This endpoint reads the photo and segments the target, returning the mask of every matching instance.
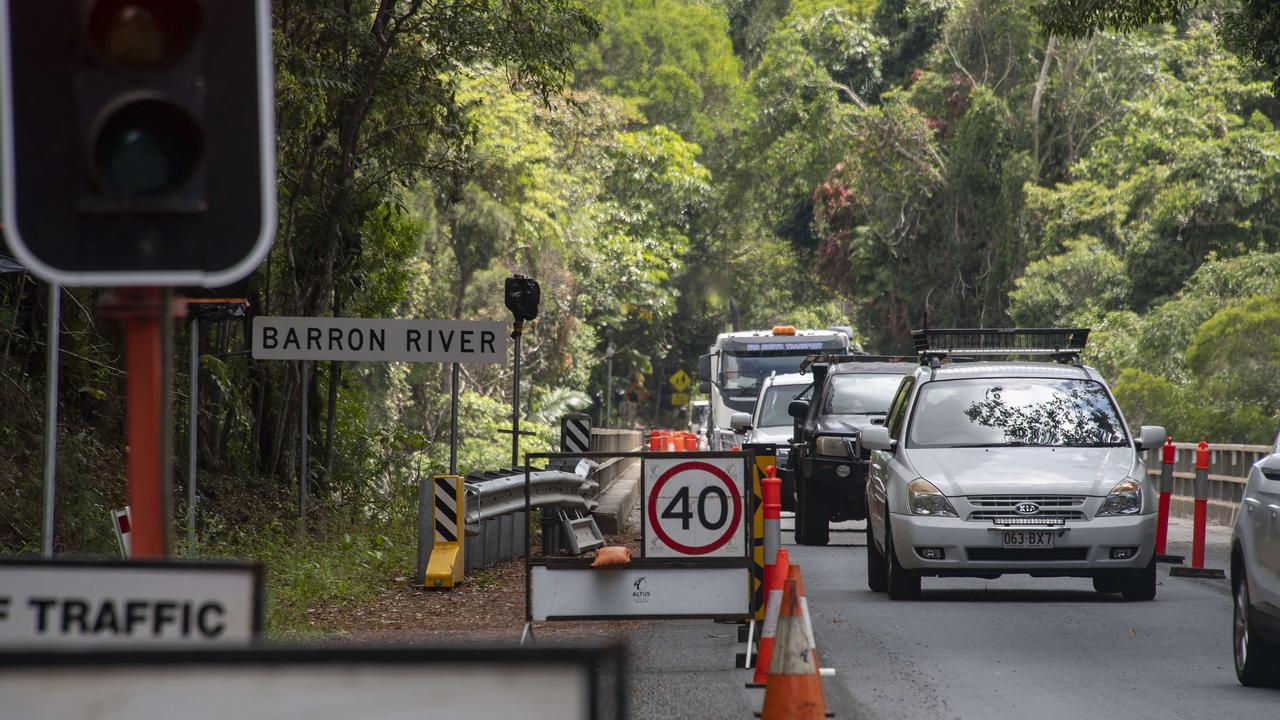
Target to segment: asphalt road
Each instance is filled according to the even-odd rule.
[[[793,561],[802,565],[822,666],[835,668],[836,677],[823,679],[828,708],[841,718],[962,718],[1023,717],[1045,720],[1057,718],[1280,718],[1280,690],[1251,690],[1235,683],[1230,654],[1231,600],[1226,582],[1169,577],[1162,565],[1156,601],[1128,604],[1115,595],[1097,595],[1088,580],[1006,576],[997,580],[925,579],[921,601],[893,602],[866,589],[864,556],[862,523],[849,523],[823,548],[788,546]],[[632,716],[638,718],[749,718],[760,706],[763,691],[742,687],[750,673],[731,667],[738,645],[733,627],[703,622],[641,623],[628,635],[632,661]],[[1213,529],[1207,566],[1223,566],[1229,532]],[[1171,531],[1170,553],[1189,552],[1182,541],[1190,536],[1189,525],[1179,522]]]

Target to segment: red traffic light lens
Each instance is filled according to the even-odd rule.
[[[201,28],[203,16],[197,0],[100,0],[91,7],[88,19],[88,35],[93,48],[104,61],[127,70],[151,70],[171,65],[184,55],[193,44]]]
[[[170,102],[154,99],[144,99],[131,102],[110,113],[101,124],[95,136],[93,152],[94,174],[105,191],[124,197],[139,198],[170,192],[181,186],[191,177],[203,158],[205,141],[201,126],[188,112]]]

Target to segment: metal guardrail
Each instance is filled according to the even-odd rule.
[[[1241,503],[1250,468],[1260,459],[1273,452],[1274,448],[1268,445],[1210,444],[1209,492],[1207,517],[1210,524],[1230,526],[1236,510]],[[1194,503],[1195,451],[1199,443],[1175,443],[1174,486],[1170,515],[1187,519],[1193,517]],[[1146,452],[1147,473],[1158,480],[1161,470],[1160,448]]]
[[[465,476],[465,511],[463,517],[465,541],[464,563],[468,572],[519,556],[523,551],[530,520],[525,511],[525,476],[523,468],[508,468],[471,473]],[[635,462],[635,458],[612,458],[598,463],[594,460],[559,460],[547,468],[530,472],[530,508],[552,510],[583,518],[582,522],[595,526],[588,516],[598,505],[597,496],[607,488]],[[628,452],[638,450],[642,441],[641,430],[591,429],[590,452]]]
[[[488,478],[482,482],[466,484],[466,534],[479,535],[481,522],[516,512],[523,512],[525,508],[524,473],[523,469],[512,469],[510,475]],[[556,507],[591,512],[598,504],[593,498],[598,484],[588,475],[549,469],[530,472],[530,502],[533,508]]]

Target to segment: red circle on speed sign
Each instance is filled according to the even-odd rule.
[[[692,461],[673,466],[658,478],[649,492],[649,499],[647,509],[648,523],[655,533],[668,547],[687,555],[703,555],[713,552],[728,543],[739,530],[739,525],[742,515],[742,496],[731,477],[720,468],[705,462]],[[672,477],[680,473],[701,470],[711,475],[727,488],[732,501],[732,516],[725,532],[707,544],[699,546],[692,546],[681,543],[670,536],[658,521],[657,507],[661,489]]]

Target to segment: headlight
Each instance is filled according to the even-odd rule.
[[[815,444],[816,454],[822,456],[847,458],[850,457],[849,448],[845,437],[834,436],[818,436]]]
[[[918,515],[953,517],[959,517],[947,498],[933,485],[922,478],[913,481],[907,487],[908,504],[912,513]]]
[[[1096,515],[1100,516],[1131,515],[1139,513],[1142,506],[1141,484],[1132,478],[1126,478],[1116,485],[1106,497]]]
[[[789,457],[790,451],[790,446],[778,446],[776,449],[776,458],[779,465],[785,463]]]

